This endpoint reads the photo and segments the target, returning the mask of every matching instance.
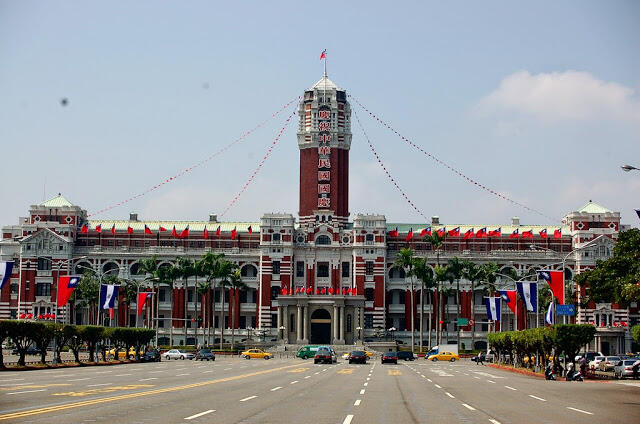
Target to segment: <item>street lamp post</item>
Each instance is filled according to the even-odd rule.
[[[392,341],[395,341],[394,334],[394,333],[396,330],[395,326],[388,329],[388,330],[391,334]]]
[[[284,332],[285,328],[282,324],[279,328],[280,332],[280,335],[281,339],[283,342],[284,344]]]
[[[358,326],[357,328],[356,326],[356,330],[358,333],[358,341],[361,341],[362,339],[362,327]]]
[[[98,276],[100,287],[101,287],[104,276],[108,274],[114,270],[111,269],[105,272],[103,271],[95,274]],[[96,319],[96,325],[100,324],[99,320],[100,310],[100,289],[99,287],[98,294],[98,309]],[[76,265],[77,267],[87,269],[87,270],[95,272],[93,268],[82,265]],[[116,267],[118,271],[118,274],[121,270],[121,267],[119,265],[115,264]]]

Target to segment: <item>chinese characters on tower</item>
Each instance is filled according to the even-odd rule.
[[[331,191],[330,182],[331,165],[330,154],[331,150],[329,146],[331,139],[331,112],[329,108],[325,106],[318,111],[318,129],[319,127],[318,141],[318,208],[327,208],[331,207],[330,200],[330,195]]]

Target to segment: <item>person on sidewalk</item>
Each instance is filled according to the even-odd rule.
[[[632,366],[633,375],[633,379],[636,380],[638,379],[640,366],[640,359],[636,361],[635,361]]]

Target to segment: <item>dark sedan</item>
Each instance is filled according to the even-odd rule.
[[[348,359],[349,363],[350,364],[355,363],[359,363],[366,364],[366,362],[368,358],[365,352],[363,351],[352,351],[349,355]]]
[[[28,355],[39,355],[41,354],[41,350],[37,347],[35,345],[31,345],[27,348],[26,353]],[[12,352],[13,355],[19,355],[19,350],[16,348],[14,348]]]
[[[382,364],[387,363],[392,363],[397,364],[398,358],[397,352],[395,352],[389,351],[382,354],[381,361]]]
[[[215,361],[215,356],[213,352],[211,350],[207,349],[201,349],[196,353],[195,358],[196,362],[198,360],[204,361],[205,360],[209,361],[210,360]]]
[[[140,357],[140,361],[143,362],[160,362],[161,360],[161,356],[160,352],[156,349],[152,349],[152,350],[147,351]]]

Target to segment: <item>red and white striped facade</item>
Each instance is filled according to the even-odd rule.
[[[510,267],[522,275],[531,269],[561,269],[563,257],[567,277],[595,265],[595,260],[610,257],[620,226],[620,215],[592,203],[566,215],[562,225],[522,225],[516,217],[510,223],[473,225],[441,223],[437,216],[427,223],[388,223],[382,214],[350,216],[348,203],[350,131],[351,110],[345,91],[325,77],[304,93],[299,109],[300,122],[297,136],[300,153],[300,203],[298,215],[266,213],[257,222],[218,222],[215,214],[202,221],[144,221],[132,213],[128,220],[88,219],[86,211],[59,196],[30,208],[28,217],[20,218],[18,224],[3,227],[0,245],[0,260],[16,261],[11,281],[0,291],[0,319],[20,316],[20,312],[37,314],[53,312],[58,274],[81,273],[89,267],[101,275],[116,274],[123,278],[143,278],[135,274],[140,260],[156,255],[160,263],[174,263],[179,256],[198,260],[207,252],[222,253],[239,266],[249,291],[225,294],[225,331],[233,325],[241,333],[258,328],[289,343],[350,343],[373,336],[379,330],[396,328],[395,337],[408,340],[412,313],[418,330],[420,306],[424,308],[424,330],[437,327],[434,305],[429,294],[423,306],[419,304],[419,282],[415,284],[413,308],[408,278],[392,265],[400,248],[412,246],[417,256],[425,256],[433,267],[455,256],[479,263],[496,262],[503,271]],[[220,336],[218,317],[222,305],[219,293],[207,292],[200,300],[195,294],[195,277],[176,281],[173,287],[161,287],[159,295],[160,335],[165,343],[193,343],[196,331],[192,318],[204,316],[203,327]],[[578,322],[606,321],[602,342],[611,343],[611,352],[624,350],[630,338],[612,326],[614,322],[635,322],[638,318],[638,308],[620,308],[615,305],[590,305],[590,309],[579,309]],[[486,340],[487,327],[481,289],[472,294],[468,282],[461,281],[461,317],[471,318],[471,300],[474,296],[476,341]],[[418,234],[422,228],[431,226],[432,230],[460,228],[460,236],[447,236],[438,255]],[[522,313],[516,319],[504,305],[502,329],[535,327],[535,316]],[[118,325],[135,325],[135,303],[128,313],[121,297],[116,319]],[[69,307],[59,311],[60,318],[89,324],[96,320],[79,307],[68,317]],[[502,236],[464,239],[465,231],[502,228]],[[445,304],[445,318],[454,321],[458,307],[453,296]],[[531,239],[512,239],[507,236],[515,230],[534,232]],[[444,338],[453,340],[457,334],[454,322],[447,324]],[[471,326],[462,327],[461,338],[470,348]],[[174,225],[178,233],[188,226],[189,234],[181,239],[171,235]],[[215,299],[215,318],[205,308]],[[148,307],[139,325],[145,324],[150,312]],[[89,226],[88,234],[79,233],[83,223]],[[561,238],[552,237],[555,229],[561,229]],[[416,236],[406,241],[410,227]],[[540,236],[543,229],[548,230],[548,238]],[[237,237],[232,240],[231,229],[237,230]],[[388,233],[398,227],[397,237]],[[513,284],[504,279],[505,289]]]

